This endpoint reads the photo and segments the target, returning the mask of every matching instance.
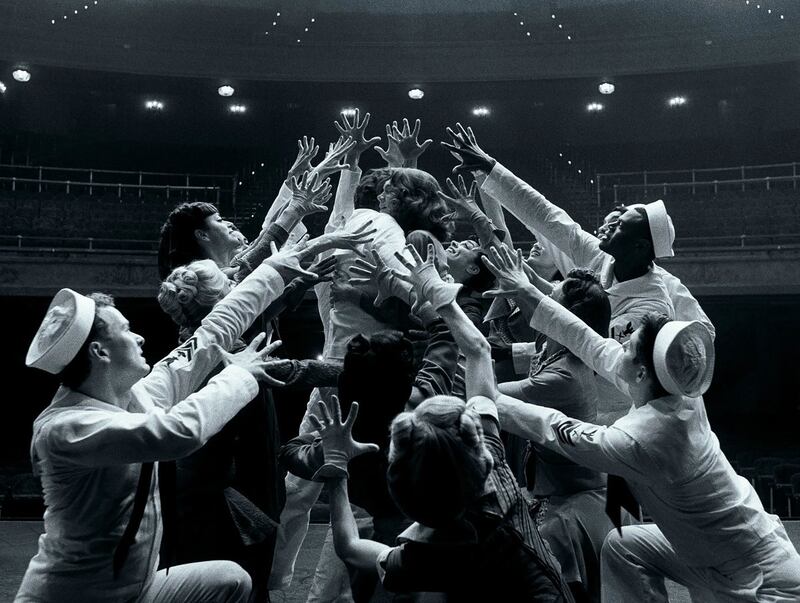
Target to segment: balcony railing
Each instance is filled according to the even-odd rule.
[[[68,194],[106,194],[110,191],[115,192],[120,199],[124,193],[131,193],[140,198],[150,193],[163,194],[167,197],[187,198],[200,195],[206,200],[217,203],[228,202],[235,206],[237,179],[235,175],[225,174],[184,174],[160,172],[110,170],[87,168],[71,168],[48,166],[29,166],[13,164],[0,164],[0,186],[13,191],[21,190],[34,191],[40,193],[50,190],[62,191]]]

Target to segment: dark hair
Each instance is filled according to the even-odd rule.
[[[170,214],[161,229],[158,253],[158,263],[159,275],[162,280],[166,278],[173,269],[199,259],[205,259],[205,255],[198,243],[194,233],[196,229],[205,229],[205,222],[208,217],[218,212],[217,208],[212,204],[204,202],[181,203]]]
[[[338,389],[343,415],[346,416],[352,401],[358,401],[360,406],[359,417],[354,426],[353,434],[356,440],[374,442],[383,448],[388,445],[389,424],[394,417],[403,410],[409,398],[416,375],[412,343],[399,331],[388,330],[375,333],[368,339],[362,335],[357,335],[349,341],[344,360],[343,369],[338,381]]]
[[[355,204],[357,208],[367,208],[377,210],[378,206],[377,196],[382,192],[384,184],[392,175],[396,168],[385,167],[385,168],[370,169],[360,180],[355,192]]]
[[[74,358],[70,362],[59,374],[61,384],[72,389],[79,387],[88,376],[91,368],[88,351],[90,343],[100,337],[108,336],[108,325],[99,315],[99,309],[103,307],[115,307],[114,301],[112,296],[102,293],[92,293],[87,296],[95,301],[95,310],[94,319],[89,334]]]
[[[642,334],[640,340],[640,346],[637,352],[637,361],[644,365],[653,378],[654,387],[653,396],[657,398],[669,395],[660,382],[655,371],[653,356],[653,352],[656,338],[662,327],[671,320],[665,315],[660,313],[652,312],[645,315],[641,326],[642,330]]]
[[[644,208],[639,207],[634,208],[634,210],[641,215],[644,219],[640,227],[644,230],[638,234],[639,238],[646,240],[650,245],[646,254],[646,258],[649,262],[653,262],[655,259],[655,254],[651,231],[649,225],[649,219]]]
[[[400,196],[402,201],[392,214],[405,233],[417,230],[425,230],[429,232],[441,242],[446,242],[450,236],[444,218],[451,214],[445,204],[441,202],[437,194],[441,189],[435,178],[427,172],[411,168],[396,168],[388,180],[401,191]]]
[[[478,293],[482,293],[494,287],[497,279],[484,263],[483,258],[488,256],[481,249],[475,263],[479,270],[476,274],[470,276],[462,283],[464,288]]]
[[[562,285],[563,305],[601,336],[608,337],[611,311],[608,295],[593,272],[585,269],[573,269],[568,274]]]

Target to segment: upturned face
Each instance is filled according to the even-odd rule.
[[[222,218],[217,212],[205,218],[204,227],[198,234],[204,240],[207,247],[220,255],[232,252],[239,249],[242,245],[242,240],[243,236],[231,222]]]
[[[548,253],[546,248],[542,246],[538,241],[532,246],[528,256],[525,261],[535,272],[544,278],[548,278],[555,273],[557,269],[550,254]]]
[[[479,263],[482,251],[476,241],[466,240],[458,242],[455,241],[450,243],[446,250],[447,256],[447,266],[450,274],[456,283],[462,283],[480,271]]]
[[[115,307],[108,306],[98,309],[98,315],[106,324],[106,331],[98,340],[106,352],[108,360],[112,368],[120,377],[120,381],[130,381],[134,383],[149,373],[150,367],[143,356],[142,349],[144,338],[131,330],[128,320]]]
[[[597,235],[600,242],[599,249],[609,254],[614,257],[618,257],[629,252],[640,238],[645,218],[636,209],[630,209],[607,224],[607,229]]]
[[[618,366],[619,376],[628,383],[632,384],[636,383],[638,375],[644,363],[641,357],[641,348],[643,333],[643,329],[640,327],[631,334],[630,338],[623,343],[624,354]]]
[[[605,217],[603,222],[597,230],[597,235],[599,239],[601,236],[606,237],[609,233],[609,224],[616,221],[623,213],[623,211],[615,210],[608,213]]]

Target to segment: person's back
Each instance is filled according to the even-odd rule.
[[[360,333],[374,333],[394,327],[381,322],[361,308],[358,304],[347,302],[331,304],[329,315],[330,326],[323,354],[326,359],[343,359],[350,339]],[[371,242],[362,248],[369,258],[370,251],[375,249],[387,263],[397,264],[393,256],[394,252],[402,250],[405,245],[405,235],[395,220],[386,213],[380,213],[370,209],[360,209],[354,211],[345,226],[345,230],[353,232],[371,220],[373,228],[378,229]],[[353,251],[344,251],[336,255],[341,274],[337,278],[348,282],[348,277],[344,269],[352,264],[357,256]],[[322,284],[326,289],[330,285]]]

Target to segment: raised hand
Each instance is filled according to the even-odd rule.
[[[324,401],[318,401],[318,417],[313,414],[309,414],[309,419],[313,426],[318,432],[322,441],[325,463],[315,474],[313,479],[317,481],[327,479],[346,477],[349,460],[362,454],[379,451],[379,447],[375,444],[360,443],[354,440],[352,434],[352,428],[358,413],[359,406],[357,402],[352,403],[346,420],[342,423],[340,406],[337,396],[332,395],[330,399],[330,410]]]
[[[312,171],[320,176],[320,178],[326,178],[335,173],[351,167],[349,164],[341,162],[347,154],[356,144],[355,140],[341,136],[335,143],[331,143],[325,157]]]
[[[301,218],[312,213],[327,211],[328,208],[324,205],[331,197],[331,187],[329,178],[320,182],[319,173],[305,171],[301,178],[294,177],[290,182],[290,186],[292,193],[292,197],[286,211],[295,211]]]
[[[372,284],[377,284],[378,293],[373,303],[377,308],[385,301],[391,297],[396,297],[410,304],[412,299],[410,284],[404,281],[387,265],[376,251],[372,249],[372,263],[362,258],[356,258],[354,265],[347,270],[350,274],[349,283],[356,287]]]
[[[440,191],[438,193],[439,197],[449,204],[449,206],[454,207],[457,219],[468,220],[476,213],[483,213],[478,205],[476,199],[477,184],[474,179],[468,191],[463,176],[459,174],[457,186],[450,178],[447,178],[446,183],[452,195],[453,196],[449,196]]]
[[[279,340],[267,345],[260,352],[258,348],[267,336],[262,332],[255,337],[247,347],[237,353],[231,353],[225,350],[217,344],[212,345],[220,354],[222,362],[226,366],[232,365],[237,366],[245,370],[258,380],[273,386],[282,386],[286,384],[270,376],[269,371],[285,367],[292,362],[285,359],[273,359],[270,354],[283,343]]]
[[[302,239],[298,244],[288,245],[279,251],[273,241],[270,242],[271,255],[263,261],[273,267],[280,275],[283,279],[284,283],[288,284],[297,277],[312,278],[317,278],[317,274],[306,270],[301,267],[300,262],[306,258],[304,241]]]
[[[492,247],[489,251],[491,259],[485,256],[482,258],[487,267],[497,277],[496,288],[485,292],[483,297],[514,297],[524,290],[531,288],[531,282],[525,270],[526,266],[522,251],[518,249],[514,252],[504,243],[498,247]]]
[[[420,145],[418,138],[421,125],[420,119],[416,119],[413,131],[408,121],[405,117],[402,122],[402,130],[396,121],[390,126],[386,125],[387,139],[387,149],[376,147],[376,150],[387,163],[389,167],[409,167],[416,168],[418,158],[428,147],[432,142],[431,138],[426,140]]]
[[[476,171],[481,171],[486,173],[490,173],[497,161],[483,151],[477,142],[471,127],[465,129],[460,123],[456,123],[457,131],[449,127],[446,130],[452,140],[452,144],[445,142],[441,143],[460,163],[453,168],[453,173],[458,173]]]
[[[424,262],[412,245],[407,245],[404,250],[411,256],[412,260],[408,260],[403,254],[395,251],[395,256],[408,270],[408,274],[396,273],[399,278],[411,284],[420,303],[428,302],[437,310],[442,307],[448,305],[455,300],[461,285],[443,282],[433,260],[435,255],[433,245],[429,244],[427,248],[427,256]]]
[[[356,143],[348,152],[345,158],[345,162],[351,166],[356,166],[362,153],[380,142],[381,138],[377,136],[366,140],[365,134],[366,128],[370,120],[370,113],[365,114],[363,121],[360,121],[360,112],[357,108],[351,122],[346,114],[342,114],[342,125],[334,121],[334,125],[340,134],[346,138],[351,138]]]
[[[304,257],[311,257],[328,250],[333,249],[346,249],[354,252],[359,255],[363,255],[360,249],[361,246],[372,242],[374,236],[377,232],[377,229],[372,227],[372,220],[365,223],[352,233],[342,229],[338,229],[321,235],[318,237],[309,241],[304,251]]]
[[[304,172],[312,170],[311,160],[316,156],[319,150],[319,146],[315,144],[315,140],[313,136],[309,140],[305,135],[303,138],[298,140],[298,154],[293,164],[289,170],[286,180],[288,184],[294,178],[302,175]]]

